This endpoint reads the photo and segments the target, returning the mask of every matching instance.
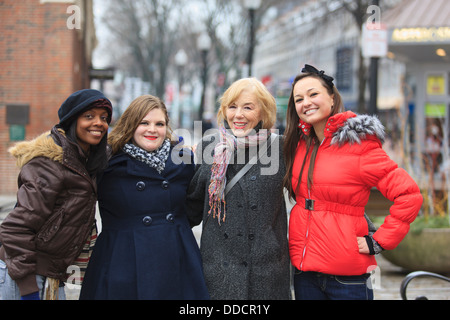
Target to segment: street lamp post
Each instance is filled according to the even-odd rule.
[[[201,100],[198,117],[201,122],[203,119],[203,114],[205,106],[204,107],[205,101],[205,95],[207,79],[208,74],[207,57],[208,52],[211,46],[211,40],[207,33],[203,32],[197,40],[197,46],[201,53],[202,61],[202,78],[201,76],[202,84],[202,91]]]
[[[377,57],[372,57],[370,61],[370,77],[369,81],[370,95],[368,113],[373,115],[377,115],[378,113],[377,101],[378,95],[378,66],[379,58]],[[379,6],[379,0],[372,0],[372,4],[376,6]]]
[[[247,57],[248,73],[250,77],[252,74],[253,55],[255,43],[255,28],[254,24],[255,16],[255,11],[259,8],[261,4],[261,0],[244,0],[244,6],[249,10],[250,26],[250,42]]]
[[[176,54],[174,58],[178,73],[178,108],[177,121],[179,126],[181,126],[183,113],[182,106],[181,98],[182,94],[182,87],[184,80],[184,68],[188,61],[188,57],[183,49],[180,49]]]

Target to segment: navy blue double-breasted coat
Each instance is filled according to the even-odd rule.
[[[189,164],[181,161],[182,151],[171,152],[164,170],[160,175],[154,168],[123,153],[114,156],[110,161],[109,166],[99,180],[98,189],[98,197],[102,226],[102,230],[97,240],[85,277],[79,299],[209,299],[203,276],[201,258],[198,246],[187,219],[185,207],[186,191],[194,172],[192,157]]]

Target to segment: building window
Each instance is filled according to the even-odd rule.
[[[10,104],[6,106],[6,122],[9,126],[10,137],[10,141],[20,141],[25,140],[25,127],[29,122],[29,105],[23,104]]]
[[[345,92],[351,91],[352,87],[352,77],[353,53],[353,49],[349,47],[337,49],[336,56],[336,61],[337,65],[336,72],[336,85],[339,91]]]

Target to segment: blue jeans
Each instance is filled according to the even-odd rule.
[[[17,285],[15,281],[9,276],[7,268],[5,263],[0,259],[0,300],[21,300],[21,296]],[[39,290],[39,294],[41,301],[44,297],[45,285],[46,277],[38,275],[36,275],[36,280]],[[59,295],[58,300],[64,300],[66,299],[64,287],[59,287]]]
[[[355,276],[339,276],[324,274],[316,272],[302,272],[296,269],[295,268],[294,279],[294,288],[296,300],[373,300],[373,289],[370,288],[370,275],[368,274]]]

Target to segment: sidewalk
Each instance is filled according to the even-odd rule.
[[[377,260],[379,268],[380,276],[376,281],[379,279],[380,285],[376,284],[374,291],[374,300],[401,300],[400,291],[401,282],[408,273],[401,268],[392,264],[381,256],[377,256]],[[419,296],[425,296],[430,300],[450,300],[450,287],[449,283],[437,279],[427,278],[418,278],[410,282],[407,289],[407,299],[412,300]],[[66,295],[68,300],[77,300],[79,293],[79,287],[72,289],[66,289]],[[193,231],[198,240],[201,232],[198,229]]]
[[[375,300],[401,300],[400,291],[401,284],[404,279],[410,272],[389,262],[381,255],[377,255],[376,259],[377,259],[379,275],[375,275],[375,281],[379,281],[379,285],[375,284],[374,294]],[[450,300],[450,283],[442,280],[429,277],[419,277],[412,280],[407,287],[406,295],[408,300],[413,300],[420,296],[424,296],[428,298],[428,300]],[[421,270],[413,270],[417,272]]]
[[[401,300],[400,291],[401,282],[409,272],[404,270],[400,267],[395,266],[381,256],[383,255],[378,255],[377,258],[378,267],[374,276],[374,294],[375,300]],[[407,296],[410,301],[418,296],[425,296],[430,300],[450,300],[450,283],[441,280],[427,277],[425,278],[417,278],[410,282],[407,289]],[[14,205],[16,200],[15,196],[0,196],[0,224],[7,215]],[[77,300],[79,293],[79,286],[74,286],[74,288],[66,288],[67,300]],[[193,229],[194,235],[199,243],[201,233],[201,227],[199,226]],[[99,229],[101,231],[100,218],[96,217],[99,223]]]

